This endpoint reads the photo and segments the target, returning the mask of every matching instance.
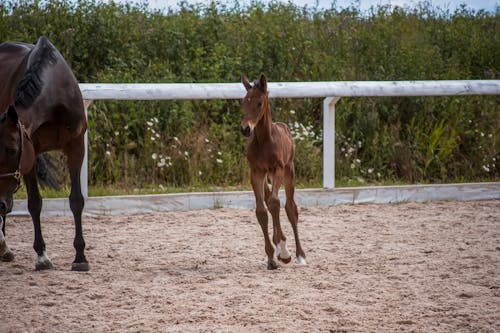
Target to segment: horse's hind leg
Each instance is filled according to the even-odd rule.
[[[0,215],[0,222],[1,226],[0,233],[0,261],[8,262],[13,261],[14,257],[13,253],[12,252],[7,245],[6,241],[5,240],[5,232],[6,216],[4,215]]]
[[[34,238],[35,236],[33,247],[37,254],[37,258],[35,265],[36,270],[52,269],[53,267],[52,263],[46,253],[45,248],[45,243],[43,238],[41,229],[40,216],[42,205],[42,199],[39,192],[36,174],[36,165],[30,172],[23,177],[26,185],[28,197],[28,210],[32,218],[34,229]]]
[[[295,179],[294,164],[292,163],[285,168],[285,179],[284,183],[286,196],[286,200],[285,209],[293,230],[296,246],[296,251],[297,263],[302,264],[306,264],[305,258],[305,254],[303,250],[299,239],[298,228],[298,211],[297,206],[294,200],[295,183]]]
[[[87,271],[90,269],[84,253],[85,247],[85,242],[83,237],[82,222],[82,215],[84,204],[84,199],[81,190],[80,176],[81,168],[84,156],[84,149],[83,134],[71,142],[65,147],[64,152],[67,156],[71,185],[71,191],[69,199],[71,210],[73,214],[75,225],[75,236],[73,244],[76,251],[75,261],[72,264],[72,270],[77,271]]]

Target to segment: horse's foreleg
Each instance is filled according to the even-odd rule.
[[[273,222],[273,241],[276,247],[276,255],[279,260],[285,263],[289,263],[291,261],[291,257],[286,244],[286,238],[282,230],[280,222],[280,207],[279,190],[283,181],[283,169],[279,168],[278,167],[272,177],[272,190],[269,197],[268,202],[268,208],[272,216]]]
[[[263,232],[265,245],[265,251],[268,258],[268,263],[267,267],[269,270],[278,268],[277,263],[275,259],[274,248],[269,237],[268,228],[268,217],[267,210],[264,204],[264,186],[268,186],[264,182],[265,174],[257,172],[252,171],[251,176],[251,182],[253,190],[255,195],[256,203],[256,216],[259,223]]]
[[[1,226],[0,233],[0,261],[9,262],[13,260],[14,256],[12,252],[7,245],[7,244],[4,237],[5,233],[6,216],[4,215],[0,215],[0,222]]]
[[[52,269],[53,266],[45,250],[45,243],[43,238],[41,229],[40,216],[42,205],[42,199],[39,192],[36,174],[36,165],[29,173],[24,176],[28,197],[28,209],[32,218],[34,229],[34,243],[33,248],[37,254],[37,258],[35,265],[36,270]]]
[[[285,171],[284,188],[285,186],[286,200],[285,209],[288,218],[291,224],[293,230],[296,246],[296,251],[297,263],[302,264],[306,264],[305,255],[300,243],[298,231],[298,211],[297,206],[294,200],[295,180],[294,163],[286,167]]]
[[[71,187],[71,191],[69,199],[71,210],[73,214],[75,225],[75,236],[73,244],[76,251],[75,261],[72,264],[72,270],[77,271],[88,271],[90,268],[84,253],[85,248],[85,244],[82,227],[82,214],[84,206],[84,198],[81,192],[80,173],[84,155],[83,134],[82,137],[76,140],[65,149],[68,161],[68,166],[70,175]]]

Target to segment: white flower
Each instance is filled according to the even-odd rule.
[[[489,172],[490,172],[490,170],[488,166],[484,165],[482,167],[484,171]]]
[[[109,156],[111,155],[111,152],[110,151],[106,151],[105,154]]]
[[[118,133],[120,132],[116,131],[114,132],[115,136],[118,136],[120,134]]]
[[[353,162],[350,166],[351,169],[354,169],[355,168],[355,164]]]
[[[189,152],[188,151],[184,151],[184,154],[186,157],[189,156]]]
[[[152,136],[150,139],[152,140],[150,141],[155,141],[155,137]]]
[[[150,127],[154,124],[152,122],[148,121],[146,122],[149,127]]]
[[[156,153],[153,153],[151,157],[152,157],[153,160],[156,160],[158,156]]]
[[[202,171],[198,171],[198,175],[201,176],[202,175]]]
[[[295,114],[295,110],[290,110],[290,114]]]
[[[216,159],[216,162],[220,164],[221,164],[224,162],[220,159]]]
[[[373,173],[374,169],[372,168],[370,168],[366,171],[370,174]]]
[[[159,121],[158,118],[154,117],[152,120],[156,123],[160,122]]]
[[[179,142],[179,139],[178,138],[174,136],[174,140],[178,142]]]
[[[222,154],[219,150],[217,153],[220,157]]]
[[[361,160],[360,159],[356,159],[355,162],[359,164],[361,163]]]
[[[205,142],[208,143],[210,142],[209,139],[205,138]]]

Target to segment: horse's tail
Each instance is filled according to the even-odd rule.
[[[57,176],[57,169],[53,162],[48,154],[41,154],[37,156],[37,174],[40,185],[45,188],[51,188],[59,191],[60,187],[59,182]]]
[[[41,75],[46,67],[55,63],[57,59],[57,53],[55,48],[46,37],[41,36],[37,43],[27,56],[28,57],[26,71],[19,83],[14,103],[16,105],[20,104],[26,107],[30,106],[39,95],[43,86]]]

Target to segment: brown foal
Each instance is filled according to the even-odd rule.
[[[289,129],[285,123],[273,123],[269,103],[266,77],[262,75],[252,86],[246,76],[242,76],[242,82],[248,92],[243,101],[243,120],[241,124],[241,131],[244,136],[249,137],[246,154],[251,172],[251,182],[256,200],[256,216],[264,234],[265,250],[268,257],[267,269],[274,269],[278,267],[276,258],[285,263],[290,263],[291,257],[286,245],[286,238],[281,228],[280,221],[280,201],[278,194],[280,187],[284,184],[286,196],[285,211],[292,226],[295,239],[297,264],[306,264],[305,255],[300,243],[297,225],[298,221],[298,210],[294,200],[295,182],[294,159],[294,143]],[[271,213],[273,224],[273,246],[270,240],[268,232],[268,218],[267,209]],[[268,185],[268,181],[272,183],[272,189]]]

